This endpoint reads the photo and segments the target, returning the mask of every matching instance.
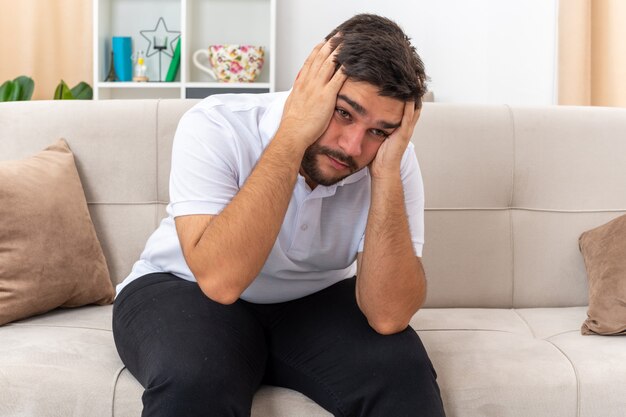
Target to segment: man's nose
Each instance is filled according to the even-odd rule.
[[[348,155],[352,157],[356,157],[360,155],[362,151],[362,143],[366,132],[361,128],[355,125],[345,128],[340,138],[339,143],[340,148]]]

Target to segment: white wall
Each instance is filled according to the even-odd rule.
[[[556,104],[556,44],[558,0],[282,0],[277,1],[277,90],[289,89],[302,63],[314,45],[341,22],[358,13],[369,12],[383,15],[397,22],[411,38],[425,64],[427,73],[432,78],[428,88],[433,91],[437,102],[500,103],[530,105]]]

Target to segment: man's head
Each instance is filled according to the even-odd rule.
[[[339,50],[335,57],[336,63],[348,77],[338,95],[335,111],[325,132],[305,153],[302,163],[302,171],[310,185],[331,185],[370,164],[375,157],[379,148],[386,139],[401,123],[405,102],[414,102],[417,109],[421,107],[421,98],[426,91],[426,77],[423,64],[404,32],[391,20],[379,16],[362,14],[356,16],[341,24],[327,36],[327,40],[332,38]]]
[[[343,70],[352,81],[363,81],[378,87],[380,96],[392,97],[404,101],[414,101],[417,109],[421,107],[421,99],[426,91],[426,76],[423,63],[415,49],[410,43],[410,39],[396,23],[384,17],[368,14],[359,14],[341,24],[328,35],[325,40],[335,37],[340,48],[336,59],[337,67],[343,65]]]

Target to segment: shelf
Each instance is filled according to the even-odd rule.
[[[205,88],[228,89],[236,89],[240,88],[247,89],[270,89],[271,87],[270,83],[266,82],[238,83],[212,82],[188,82],[183,85],[187,88]]]
[[[181,88],[182,83],[178,82],[99,82],[95,84],[99,88],[131,88],[129,89],[138,88]]]
[[[93,69],[94,99],[173,98],[202,98],[212,94],[233,93],[262,93],[275,91],[276,49],[276,0],[93,0]],[[133,52],[150,49],[148,41],[140,35],[140,31],[154,28],[160,16],[164,18],[168,31],[181,31],[181,60],[179,70],[174,82],[105,82],[111,65],[111,39],[115,36],[128,36],[132,38]],[[212,44],[246,44],[263,46],[265,50],[265,65],[254,83],[230,83],[216,82],[208,75],[195,66],[192,59],[193,53]],[[160,61],[163,75],[168,71],[170,60],[168,56],[146,55],[147,74],[150,79],[157,81]]]

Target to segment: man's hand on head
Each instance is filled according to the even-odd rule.
[[[420,116],[421,109],[415,109],[415,101],[407,101],[404,105],[404,110],[401,124],[385,141],[380,147],[374,159],[369,166],[370,173],[374,179],[387,177],[391,175],[399,175],[401,161],[404,153],[413,134],[414,128]]]
[[[292,91],[287,99],[279,129],[292,134],[300,140],[305,141],[304,145],[307,147],[317,140],[327,128],[335,108],[338,93],[347,77],[341,68],[336,70],[335,56],[339,50],[333,47],[333,38],[317,45],[306,60],[294,83]]]

